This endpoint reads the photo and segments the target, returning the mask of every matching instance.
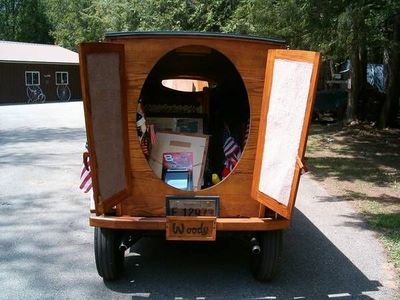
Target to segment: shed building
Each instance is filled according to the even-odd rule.
[[[59,97],[57,94],[57,87],[61,85],[67,86],[71,92],[70,100],[81,100],[81,94],[79,72],[79,58],[77,53],[56,45],[52,45],[18,42],[4,41],[0,41],[0,103],[22,103],[28,101],[27,88],[31,86],[39,87],[45,96],[47,101],[59,101]]]

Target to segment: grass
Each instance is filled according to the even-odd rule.
[[[399,272],[400,268],[400,213],[381,212],[379,203],[374,203],[369,205],[371,209],[363,210],[363,214],[367,217],[368,221],[372,226],[374,228],[381,233],[382,239],[387,250],[395,267]]]
[[[400,275],[400,129],[380,130],[366,124],[345,127],[338,125],[330,125],[312,124],[310,131],[306,156],[306,160],[312,175],[318,181],[333,195],[341,200],[351,202],[359,212],[363,214],[371,227],[379,233],[389,257]]]

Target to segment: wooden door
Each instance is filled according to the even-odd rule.
[[[267,207],[273,210],[285,218],[290,219],[295,202],[300,177],[310,121],[315,94],[318,75],[320,57],[319,53],[306,51],[290,50],[270,50],[268,54],[259,129],[253,181],[252,186],[252,197]]]
[[[85,43],[80,45],[80,66],[87,136],[89,148],[95,206],[97,215],[104,214],[129,195],[129,162],[127,124],[126,96],[124,62],[124,45],[109,43]]]

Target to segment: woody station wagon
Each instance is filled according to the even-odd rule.
[[[214,241],[225,232],[242,235],[248,239],[252,273],[260,281],[270,280],[276,272],[282,246],[282,231],[288,228],[292,217],[301,173],[317,80],[320,55],[314,52],[287,49],[286,43],[279,39],[208,33],[182,32],[107,33],[104,43],[83,43],[80,47],[80,67],[95,206],[90,215],[90,225],[95,227],[95,256],[98,273],[106,280],[116,279],[122,270],[125,252],[142,236],[156,231],[172,241]]]

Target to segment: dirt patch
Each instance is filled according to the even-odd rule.
[[[312,125],[311,127],[308,143],[306,157],[310,170],[315,179],[327,185],[328,189],[336,196],[341,197],[345,200],[354,201],[366,199],[377,201],[398,213],[400,209],[400,129],[379,130],[367,125],[362,125],[343,127],[336,125]]]
[[[359,124],[351,126],[312,124],[310,131],[306,155],[306,161],[312,176],[324,186],[328,192],[340,200],[350,202],[365,216],[371,227],[378,231],[392,261],[400,275],[400,129],[393,129],[379,130],[369,124]]]

